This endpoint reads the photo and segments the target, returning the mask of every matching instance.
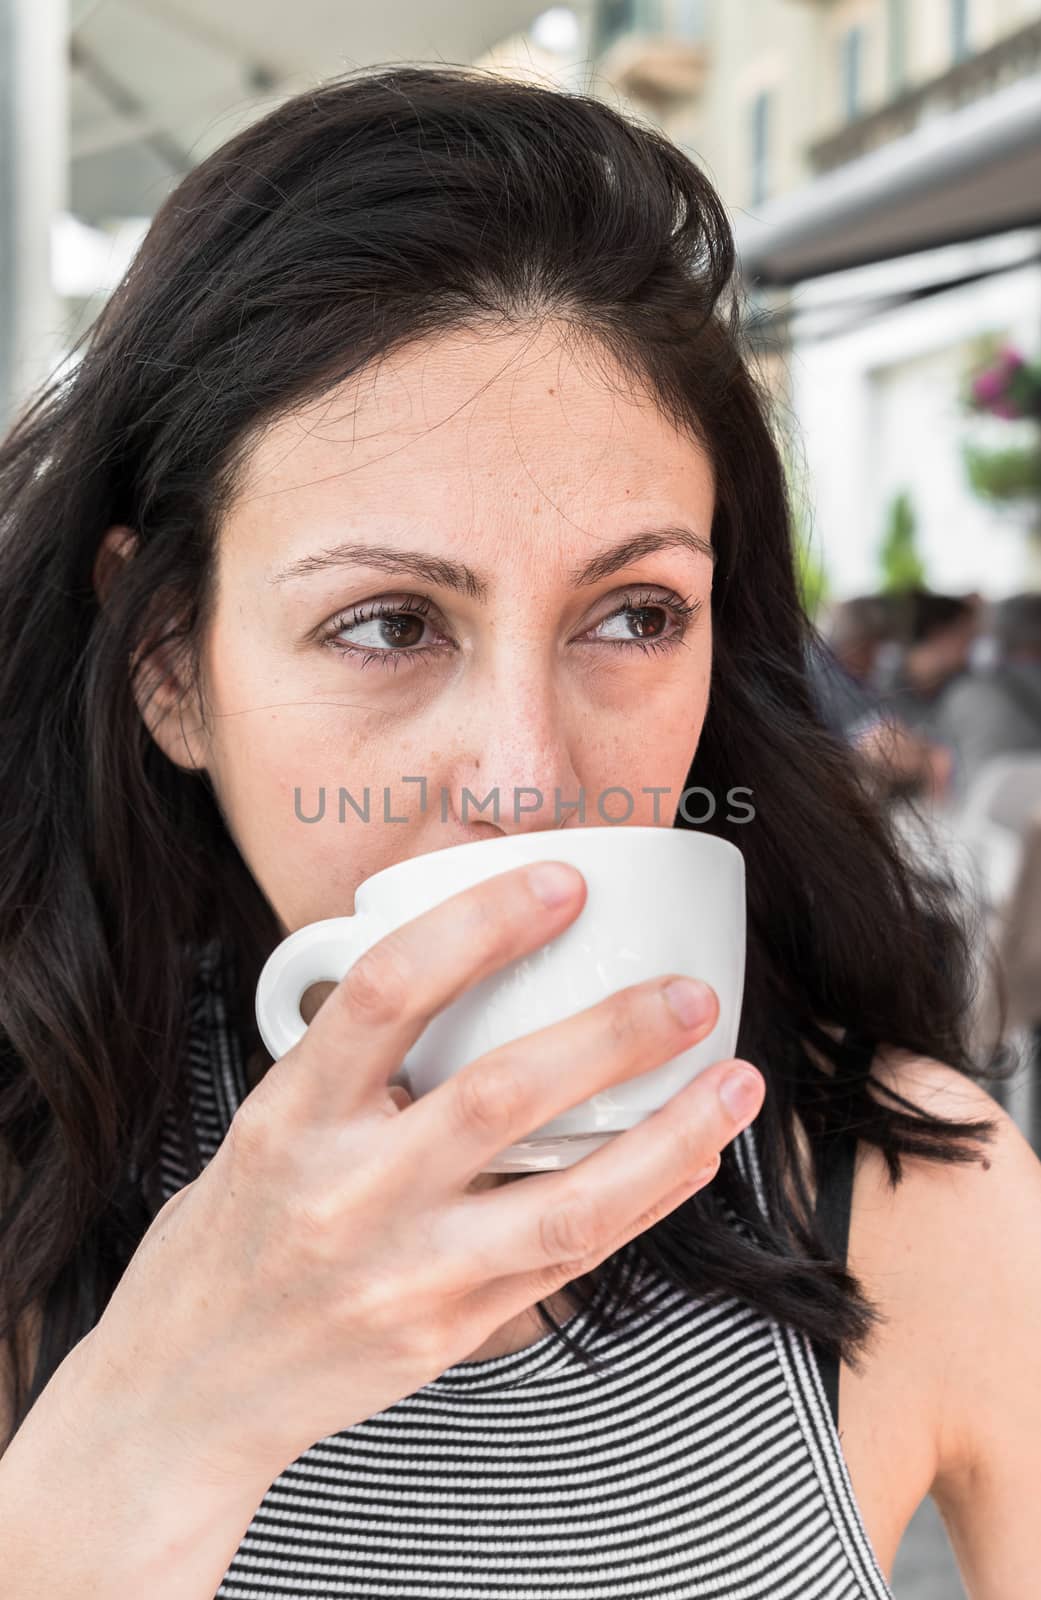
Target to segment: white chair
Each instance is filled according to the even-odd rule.
[[[1026,753],[997,757],[981,768],[960,806],[941,806],[903,831],[923,864],[936,864],[953,874],[957,891],[972,911],[983,937],[976,951],[977,986],[970,1040],[973,1055],[982,1062],[999,1043],[1009,1047],[1020,1068],[1007,1082],[994,1085],[992,1091],[1037,1149],[1041,1116],[1041,1090],[1037,1044],[1041,1022],[1041,754]],[[1007,1000],[1003,1030],[998,1030],[999,981]]]
[[[971,853],[983,904],[993,911],[1005,904],[1014,891],[1021,868],[1025,835],[1032,816],[1041,805],[1041,753],[999,756],[982,766],[960,807],[947,813],[946,825]]]
[[[997,757],[980,770],[962,805],[924,811],[916,807],[895,808],[893,818],[903,842],[923,867],[939,869],[954,880],[954,891],[971,910],[983,936],[976,953],[977,990],[970,1033],[970,1047],[977,1060],[989,1058],[996,1044],[1009,1045],[1021,1066],[1007,1082],[994,1085],[992,1091],[1041,1155],[1041,1068],[1037,1043],[1041,1035],[1041,755],[1021,754]],[[1004,989],[1006,1005],[1003,1031],[998,1030],[999,979]]]
[[[987,946],[976,1003],[973,1030],[975,1052],[983,1056],[994,1041],[998,1018],[997,971],[1000,975],[1006,1001],[1002,1042],[1011,1047],[1019,1063],[1017,1073],[1001,1086],[998,1096],[1034,1148],[1041,1154],[1041,803],[1024,830],[1018,868],[1009,895],[987,913]]]

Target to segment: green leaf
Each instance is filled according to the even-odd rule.
[[[897,594],[927,586],[925,566],[916,547],[916,520],[909,492],[905,490],[898,493],[890,503],[886,530],[879,549],[879,562],[881,574],[882,593]]]

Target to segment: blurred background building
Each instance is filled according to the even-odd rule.
[[[792,422],[793,461],[809,547],[834,600],[868,590],[885,575],[881,557],[901,498],[929,586],[994,596],[1041,584],[1041,469],[1024,485],[995,483],[967,466],[966,450],[993,454],[1037,443],[1037,425],[965,410],[966,376],[1004,344],[1036,358],[1041,340],[1041,0],[586,0],[548,8],[518,0],[448,0],[435,8],[399,0],[375,8],[302,0],[290,7],[266,0],[0,0],[0,416],[11,411],[89,322],[123,271],[159,202],[189,167],[278,99],[347,66],[398,58],[472,61],[603,95],[665,130],[704,167],[731,209],[763,363]]]
[[[1026,1134],[1041,1150],[1041,89],[1041,0],[574,0],[569,6],[511,0],[385,0],[379,7],[319,0],[0,0],[0,430],[6,430],[44,377],[78,359],[73,347],[123,275],[157,207],[191,167],[283,98],[350,67],[402,60],[470,63],[600,97],[664,131],[707,171],[733,217],[751,348],[771,393],[788,463],[804,597],[829,648],[819,664],[822,707],[891,802],[912,847],[951,866],[983,915],[1012,997],[1005,1041],[1021,1051],[1022,1069],[1002,1097]],[[893,1583],[901,1600],[956,1600],[962,1589],[936,1513],[926,1501],[902,1544]],[[979,1038],[994,1019],[993,990],[982,984]]]
[[[975,491],[962,461],[963,444],[1021,443],[998,418],[967,418],[959,401],[966,371],[984,357],[986,339],[1037,353],[1041,334],[1041,0],[649,0],[602,0],[595,35],[598,69],[635,109],[653,118],[703,165],[732,209],[746,278],[763,317],[762,341],[793,410],[806,455],[813,531],[836,598],[870,589],[883,575],[880,559],[898,494],[906,494],[914,514],[920,552],[931,586],[996,595],[1041,582],[1041,540],[1037,494],[989,500]]]

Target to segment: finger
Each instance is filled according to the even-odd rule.
[[[521,1293],[515,1310],[530,1304],[586,1272],[673,1209],[676,1196],[695,1192],[715,1175],[724,1147],[758,1114],[766,1090],[762,1075],[748,1062],[729,1060],[714,1065],[642,1122],[563,1171],[536,1174],[522,1182],[466,1196],[442,1210],[436,1251],[440,1284],[451,1293],[492,1291],[506,1268]],[[721,1098],[719,1088],[736,1069],[752,1078],[754,1097],[737,1116]]]
[[[486,976],[537,948],[569,925],[585,903],[586,885],[580,871],[566,863],[551,863],[560,870],[564,897],[547,904],[539,863],[509,870],[459,892],[380,939],[356,961],[324,1001],[300,1042],[276,1063],[278,1089],[291,1109],[314,1121],[343,1118],[386,1093],[388,1082],[431,1018]]]
[[[561,1264],[539,1273],[518,1273],[500,1278],[462,1298],[468,1325],[477,1328],[475,1346],[523,1311],[559,1292],[577,1278],[591,1271],[628,1243],[658,1224],[713,1180],[719,1171],[719,1158],[635,1218],[599,1251],[580,1266]],[[526,1183],[545,1174],[528,1174]]]
[[[504,1148],[526,1138],[547,1121],[598,1092],[666,1062],[707,1037],[719,1018],[719,1000],[709,985],[693,985],[692,995],[699,1001],[699,1010],[684,1021],[669,996],[678,975],[668,975],[621,989],[594,1006],[487,1052],[416,1102],[395,1131],[402,1148],[409,1148],[426,1192],[457,1193]]]

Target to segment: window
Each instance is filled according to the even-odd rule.
[[[861,95],[862,50],[863,27],[857,26],[847,30],[841,41],[841,75],[843,112],[847,120],[853,120],[859,115]]]
[[[949,0],[950,12],[951,52],[955,63],[964,59],[970,54],[968,31],[968,0]]]
[[[769,189],[768,161],[769,109],[769,92],[764,90],[757,94],[751,104],[751,165],[750,204],[754,206],[762,203],[767,197]]]
[[[908,14],[907,9],[907,0],[887,0],[887,67],[889,90],[895,93],[903,87],[906,75],[907,35]]]

